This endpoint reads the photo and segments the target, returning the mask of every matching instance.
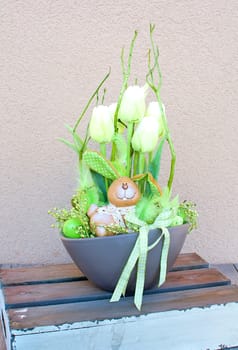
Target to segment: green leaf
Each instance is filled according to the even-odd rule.
[[[82,149],[84,143],[83,141],[78,134],[74,131],[72,127],[71,127],[67,124],[65,124],[65,126],[67,129],[71,134],[73,136],[74,142],[80,152],[81,148]]]
[[[171,201],[171,192],[170,192],[168,187],[165,187],[163,190],[162,196],[161,196],[159,200],[160,200],[160,204],[163,208],[168,209],[173,209],[177,210],[179,206],[179,197],[177,194]]]
[[[156,180],[158,180],[160,169],[160,167],[162,152],[165,141],[165,138],[163,138],[160,142],[153,158],[149,165],[148,169]]]
[[[118,173],[120,177],[126,176],[127,175],[126,171],[126,167],[120,162],[118,161],[115,161],[111,162],[111,163]]]
[[[167,208],[168,206],[168,205],[170,198],[171,194],[168,187],[167,186],[163,188],[163,190],[162,195],[160,199],[160,203],[163,208]]]
[[[73,128],[71,127],[67,124],[65,124],[65,126],[70,133],[73,134]]]
[[[63,138],[57,138],[57,140],[63,143],[72,149],[73,149],[78,155],[79,151],[76,145],[72,143],[67,140],[66,140]]]
[[[159,185],[155,179],[150,172],[149,174],[148,172],[148,180],[147,180],[150,186],[151,193],[154,195],[156,195],[160,196],[162,193],[162,191]]]
[[[123,163],[126,162],[127,146],[127,144],[125,138],[120,134],[114,134],[114,135],[112,140],[115,145],[116,153],[116,159],[121,162]]]
[[[177,194],[171,202],[170,203],[170,207],[173,208],[171,209],[176,208],[176,211],[178,209],[179,205],[179,197]]]
[[[96,186],[91,186],[93,187],[88,188],[86,192],[87,196],[86,194],[87,200],[87,207],[88,205],[87,211],[88,209],[89,208],[91,204],[97,204],[98,206],[99,202],[99,195],[98,190]]]
[[[148,224],[152,224],[160,212],[160,208],[157,204],[157,197],[154,197],[151,196],[147,197],[142,197],[140,200],[136,205],[136,214],[139,219],[147,223]]]
[[[107,193],[106,188],[105,181],[104,177],[100,174],[92,170],[91,169],[91,174],[94,182],[98,189],[99,193],[99,201],[103,203],[106,203],[107,201]]]
[[[101,154],[95,151],[86,151],[83,156],[83,159],[90,169],[100,174],[107,179],[116,180],[119,176],[119,175],[115,168],[113,166],[110,161],[106,160]]]

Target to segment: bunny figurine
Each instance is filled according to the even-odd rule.
[[[112,182],[108,190],[108,195],[109,205],[101,207],[99,207],[93,203],[88,210],[87,214],[90,219],[90,225],[93,230],[97,236],[108,236],[113,234],[108,227],[111,225],[119,225],[123,227],[126,227],[124,219],[125,214],[133,208],[137,204],[140,199],[141,195],[138,186],[130,178],[126,177],[120,177]]]

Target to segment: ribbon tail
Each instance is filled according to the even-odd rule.
[[[152,250],[160,241],[163,237],[163,233],[161,233],[160,237],[152,244],[149,246],[148,247],[148,251]]]
[[[144,287],[145,280],[146,266],[148,247],[148,236],[149,228],[145,226],[140,228],[139,235],[139,256],[137,269],[136,290],[135,288],[134,302],[138,310],[142,310],[141,309]]]
[[[162,233],[162,234],[164,237],[164,239],[161,253],[160,266],[160,274],[158,286],[159,287],[165,282],[167,271],[167,262],[169,249],[170,243],[170,234],[167,228],[163,227],[162,229],[161,227]]]
[[[126,288],[130,277],[130,275],[138,259],[139,253],[139,235],[137,239],[137,240],[125,266],[124,267],[113,293],[110,302],[115,302],[120,300],[121,295],[125,295]]]

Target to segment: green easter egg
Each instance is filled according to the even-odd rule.
[[[63,226],[63,233],[65,237],[72,238],[80,238],[80,236],[78,232],[78,227],[81,226],[81,222],[79,218],[72,218],[65,221],[65,222]]]

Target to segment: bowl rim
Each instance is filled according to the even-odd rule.
[[[109,236],[97,237],[97,236],[89,238],[73,238],[65,237],[62,232],[62,231],[59,232],[61,240],[73,242],[83,241],[86,242],[91,241],[91,240],[96,238],[97,239],[111,240],[112,239],[119,239],[119,237],[128,237],[128,236],[132,237],[139,234],[138,233],[138,232],[123,233]],[[176,227],[180,227],[187,226],[189,227],[189,223],[184,223],[180,225],[170,226],[166,228],[168,229],[172,229]],[[152,229],[152,230],[159,229],[161,228],[154,228],[156,229]]]

